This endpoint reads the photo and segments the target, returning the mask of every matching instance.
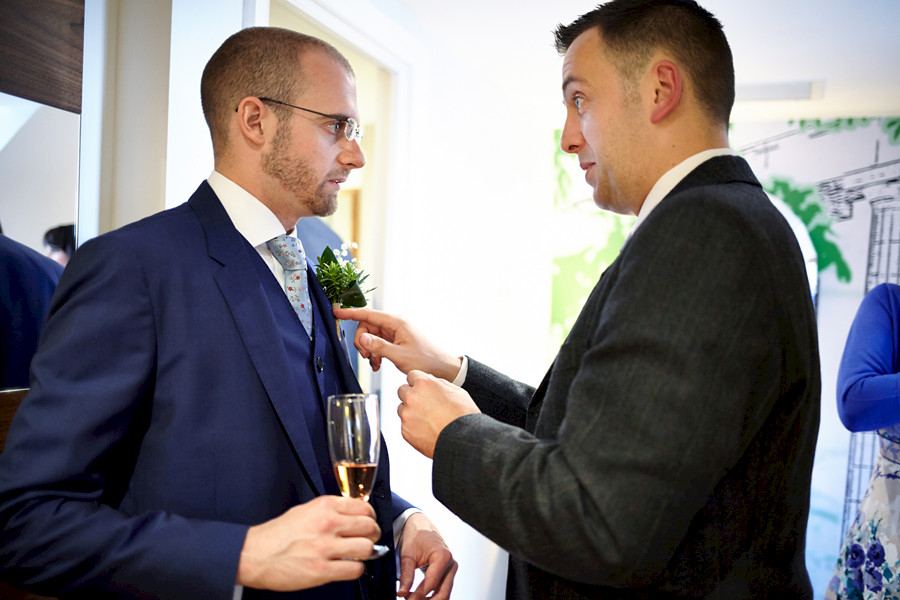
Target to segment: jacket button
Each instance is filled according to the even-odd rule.
[[[321,372],[325,369],[324,368],[323,361],[321,357],[317,357],[316,360],[316,366],[318,371]]]

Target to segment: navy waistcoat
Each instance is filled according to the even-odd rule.
[[[328,395],[344,393],[359,393],[361,390],[355,377],[342,377],[340,361],[348,362],[344,346],[333,344],[329,329],[336,326],[330,305],[321,306],[311,288],[310,295],[313,308],[313,340],[307,335],[284,291],[256,251],[252,249],[255,258],[253,262],[280,332],[291,370],[289,374],[296,390],[296,397],[303,411],[326,494],[340,495],[328,451],[325,414]],[[285,598],[345,599],[354,598],[395,598],[395,570],[391,568],[394,556],[390,554],[383,559],[367,564],[366,574],[357,581],[332,583],[322,587],[293,594],[284,594]],[[387,457],[382,446],[382,455],[372,503],[389,506],[390,493],[386,485],[388,472]],[[383,537],[380,543],[392,544],[389,515],[378,514]],[[269,592],[245,589],[243,600],[283,596]],[[313,287],[313,273],[309,272],[310,287]]]

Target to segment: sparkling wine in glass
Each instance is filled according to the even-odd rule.
[[[336,479],[342,495],[351,498],[357,498],[368,501],[375,480],[380,452],[380,404],[377,394],[342,394],[329,396],[327,412],[329,450]],[[388,547],[376,544],[370,559],[378,558],[387,553]]]

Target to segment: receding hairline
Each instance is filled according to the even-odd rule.
[[[310,55],[320,55],[329,59],[351,78],[355,79],[355,74],[348,60],[331,44],[313,36],[285,28],[273,27],[253,27],[243,29],[229,36],[208,60],[201,79],[201,104],[213,141],[214,151],[224,150],[228,144],[227,131],[227,116],[247,97],[269,97],[288,102],[315,83],[306,80],[306,62]],[[276,116],[282,114],[275,107]]]

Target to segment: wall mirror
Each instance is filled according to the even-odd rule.
[[[0,224],[5,235],[43,253],[43,235],[49,229],[59,225],[75,223],[77,213],[80,115],[7,94],[0,93],[0,191]]]
[[[81,105],[85,0],[3,0],[0,23],[0,183],[0,226],[6,235],[42,253],[44,233],[51,228],[76,222],[78,193],[79,139]]]

